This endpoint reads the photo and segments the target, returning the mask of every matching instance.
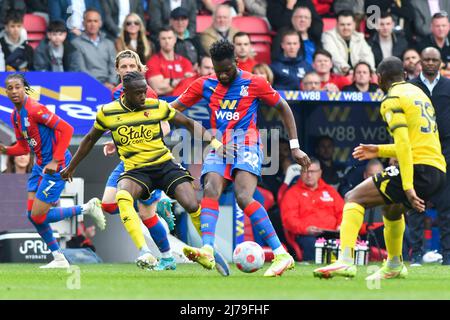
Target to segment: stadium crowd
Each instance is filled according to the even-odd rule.
[[[48,71],[53,72],[76,71],[86,72],[112,90],[118,83],[114,64],[116,53],[125,49],[134,50],[148,67],[145,78],[154,91],[161,96],[178,96],[196,79],[214,72],[209,56],[209,46],[218,39],[227,39],[234,44],[239,68],[263,76],[278,90],[377,92],[375,69],[384,57],[396,56],[402,59],[409,80],[420,76],[423,65],[420,55],[424,48],[433,47],[439,50],[442,61],[438,73],[443,77],[450,77],[450,26],[449,21],[450,1],[422,0],[233,0],[229,1],[219,0],[54,0],[50,1],[2,0],[0,4],[0,71]],[[283,145],[289,150],[289,144],[280,142],[280,172],[275,176],[265,178],[260,186],[270,192],[274,203],[269,212],[276,228],[286,244],[300,248],[305,260],[314,260],[311,252],[316,238],[325,230],[338,230],[342,216],[343,198],[346,192],[371,173],[381,171],[382,162],[371,162],[349,167],[333,161],[334,146],[332,137],[322,136],[317,140],[313,165],[304,173],[289,158],[289,152],[283,152]],[[267,33],[255,30],[254,21],[262,22],[267,28]],[[450,265],[450,255],[443,260]],[[33,30],[26,29],[33,24]],[[308,197],[304,202],[301,196]]]

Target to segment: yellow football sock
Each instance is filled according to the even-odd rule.
[[[194,213],[189,213],[192,222],[199,235],[202,236],[201,227],[200,215],[201,213],[201,206],[199,206],[197,210],[198,211],[192,212]]]
[[[364,214],[365,210],[364,207],[354,202],[344,204],[342,221],[340,231],[340,239],[341,255],[340,260],[350,263],[354,263],[354,249],[360,228],[361,228],[364,218]]]
[[[120,212],[120,216],[126,230],[129,234],[134,243],[139,250],[146,245],[143,233],[141,228],[140,219],[134,208],[134,200],[128,191],[124,190],[119,190],[116,195],[116,199]]]
[[[397,265],[402,262],[402,253],[403,237],[405,229],[405,222],[403,214],[400,219],[395,221],[389,220],[383,217],[384,227],[384,235],[388,257],[388,264],[392,264]]]

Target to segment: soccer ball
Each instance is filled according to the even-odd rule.
[[[251,241],[246,241],[239,244],[235,249],[233,253],[233,260],[236,265],[238,269],[246,273],[250,273],[254,272],[258,270],[263,266],[265,259],[265,255],[263,250],[260,245],[255,242]]]

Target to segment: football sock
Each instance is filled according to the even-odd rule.
[[[116,199],[120,212],[120,216],[126,230],[129,234],[135,245],[139,250],[145,246],[146,246],[145,240],[141,228],[140,219],[134,207],[134,202],[133,198],[128,191],[124,190],[119,190],[116,195]]]
[[[254,200],[244,209],[244,213],[249,217],[251,222],[255,229],[258,233],[271,248],[274,252],[281,247],[282,249],[281,243],[275,231],[266,211],[262,205],[258,201]]]
[[[402,261],[402,253],[403,237],[405,229],[405,222],[403,214],[401,219],[393,221],[387,219],[383,216],[384,228],[384,235],[388,256],[387,263],[388,267],[393,268],[397,268],[401,265]]]
[[[340,245],[341,247],[340,260],[345,261],[343,262],[354,264],[354,247],[355,247],[358,234],[363,222],[365,209],[364,207],[354,202],[351,202],[344,205],[342,221],[340,231]]]
[[[119,208],[117,204],[118,203],[103,203],[102,201],[101,207],[102,205],[102,210],[107,213],[112,214],[119,214]]]
[[[192,222],[199,235],[202,236],[201,227],[201,206],[199,206],[196,212],[190,213],[189,213]]]
[[[144,224],[148,229],[154,241],[161,253],[170,251],[170,245],[167,236],[167,232],[157,215],[154,215],[154,216],[143,221]]]
[[[50,209],[47,214],[39,216],[33,217],[36,220],[42,219],[42,223],[52,223],[60,221],[74,216],[79,215],[82,213],[82,207],[80,206],[74,206],[72,207],[67,207],[63,208],[63,207],[50,208]]]
[[[214,248],[215,236],[215,231],[218,218],[219,210],[219,205],[218,201],[210,198],[204,197],[201,202],[201,213],[200,217],[201,227],[201,233],[202,237],[203,245],[208,245]]]
[[[34,226],[39,234],[47,245],[48,249],[49,249],[53,252],[60,252],[60,248],[58,243],[56,239],[55,239],[53,235],[53,231],[49,223],[45,223],[40,216],[31,216],[31,212],[33,204],[33,200],[29,199],[27,206],[27,216],[30,221]],[[37,219],[34,217],[38,217]]]

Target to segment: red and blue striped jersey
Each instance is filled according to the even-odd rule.
[[[52,160],[55,148],[58,142],[60,133],[53,129],[57,126],[61,119],[55,114],[50,111],[43,105],[27,96],[24,105],[19,112],[16,108],[11,114],[11,121],[13,125],[16,137],[18,142],[25,140],[30,148],[36,156],[36,161],[37,165],[46,165]]]
[[[237,144],[252,145],[259,142],[259,133],[256,126],[257,118],[257,111],[260,101],[271,107],[277,105],[281,98],[278,92],[274,90],[268,82],[262,77],[238,69],[238,74],[236,78],[230,85],[226,86],[222,85],[214,74],[197,79],[177,100],[182,106],[189,107],[199,102],[203,98],[208,102],[211,126],[213,130],[222,134],[222,143],[228,143],[233,136]],[[232,135],[228,130],[233,130]]]

